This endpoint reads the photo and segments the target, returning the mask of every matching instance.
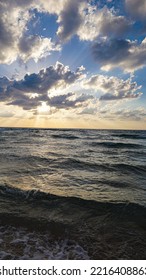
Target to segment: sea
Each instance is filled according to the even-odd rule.
[[[146,131],[124,130],[101,130],[67,129],[5,128],[0,128],[0,259],[136,259],[146,259],[146,135]]]

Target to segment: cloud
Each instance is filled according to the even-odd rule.
[[[107,93],[100,97],[100,100],[105,101],[119,100],[124,99],[130,99],[137,98],[141,97],[142,93],[138,93],[136,94],[132,92],[126,92],[126,93],[122,91],[114,94],[110,93]]]
[[[85,81],[84,80],[83,87],[84,87],[88,89],[93,89],[96,91],[100,91],[106,93],[100,97],[100,100],[113,100],[128,99],[139,98],[142,94],[142,93],[138,91],[141,89],[141,86],[138,86],[137,83],[132,81],[131,78],[130,78],[126,80],[120,79],[116,77],[112,76],[94,75],[89,79]]]
[[[105,6],[101,9],[99,9],[95,6],[87,5],[87,1],[79,1],[77,0],[73,1],[69,0],[61,12],[58,18],[58,22],[60,25],[57,33],[62,41],[66,41],[70,39],[74,34],[78,35],[79,39],[85,41],[93,41],[99,37],[112,36],[110,37],[120,36],[124,35],[130,28],[133,22],[127,19],[123,16],[117,15],[116,12],[111,9],[109,9]]]
[[[84,76],[82,72],[85,69],[82,67],[80,67],[74,72],[69,69],[69,67],[57,62],[55,66],[51,66],[45,69],[40,70],[38,74],[34,73],[30,74],[26,74],[22,80],[16,80],[12,81],[5,77],[0,78],[0,101],[4,102],[8,105],[12,105],[19,106],[26,110],[30,110],[39,106],[44,102],[46,102],[51,106],[59,108],[75,107],[91,98],[91,96],[82,95],[75,98],[75,94],[71,93],[64,95],[49,97],[49,91],[54,88],[57,90],[58,89],[63,87],[64,88],[75,83],[77,81],[83,78]]]
[[[84,108],[80,113],[79,111],[79,115],[95,115],[97,112],[97,108],[93,107],[88,107]]]
[[[30,8],[30,6],[33,2],[33,0],[24,0],[26,1],[20,0],[12,0],[14,1],[9,0],[5,1],[6,0],[1,0],[0,3],[1,3],[5,5],[9,5],[10,9],[12,7],[24,7],[22,8],[27,7],[29,6]]]
[[[146,20],[146,1],[144,0],[139,0],[141,1],[135,0],[125,0],[125,4],[128,11],[131,15],[132,16],[135,18],[137,18],[141,20]]]
[[[55,2],[52,0],[49,1],[45,0],[28,0],[24,1],[20,0],[9,1],[0,0],[0,50],[1,48],[0,57],[0,63],[4,63],[9,64],[13,62],[17,59],[19,59],[25,62],[32,58],[36,61],[39,59],[48,55],[53,51],[58,51],[62,48],[60,44],[66,42],[71,39],[74,35],[78,36],[80,40],[89,41],[93,41],[99,37],[109,37],[122,36],[130,27],[132,23],[131,21],[122,16],[117,15],[113,9],[109,10],[106,6],[100,9],[90,4],[85,0],[77,1],[79,0],[59,0]],[[48,13],[57,15],[57,22],[59,25],[57,32],[60,43],[57,44],[50,39],[52,38],[43,38],[36,34],[31,34],[32,30],[28,30],[28,26],[36,10],[44,13]]]
[[[95,120],[95,116],[96,116],[96,120],[98,119],[112,121],[143,121],[143,123],[146,119],[146,110],[144,107],[140,107],[134,108],[135,107],[120,108],[122,106],[119,106],[119,102],[109,103],[94,102],[85,108],[81,108],[79,113],[77,114],[82,115],[91,115],[90,118],[91,121],[93,116]]]
[[[108,36],[112,37],[121,36],[128,31],[132,24],[132,22],[128,20],[123,16],[116,15],[116,13],[111,10],[110,10],[105,6],[101,9],[97,9],[93,6],[94,7],[90,6],[84,12],[83,17],[84,19],[77,33],[81,41],[82,40],[92,41],[99,37]]]
[[[133,110],[129,109],[121,111],[121,114],[120,114],[123,119],[127,119],[139,121],[139,120],[143,120],[145,119],[146,121],[146,110],[143,108],[138,108]]]
[[[136,42],[138,41],[133,41],[122,39],[118,39],[102,40],[99,42],[95,42],[92,47],[92,53],[95,60],[97,62],[101,65],[101,69],[107,71],[111,70],[111,69],[119,67],[123,69],[126,72],[133,72],[146,66],[146,38],[140,43]]]
[[[83,22],[83,18],[80,11],[82,6],[82,1],[74,0],[75,1],[69,0],[71,1],[68,1],[66,6],[65,7],[65,8],[60,14],[57,22],[62,26],[59,26],[59,28],[57,32],[57,35],[60,37],[61,41],[66,41],[70,39],[73,35],[77,33],[77,31],[82,23]]]
[[[11,101],[7,101],[7,103],[5,104],[10,105],[17,106],[23,108],[25,110],[31,110],[35,108],[36,108],[41,105],[41,101],[37,98],[33,98],[23,94],[18,94],[14,95],[14,93],[11,97]]]
[[[41,69],[39,73],[26,74],[22,80],[10,80],[6,77],[0,78],[0,101],[8,105],[13,105],[21,107],[25,110],[29,110],[37,108],[39,106],[41,106],[42,102],[46,102],[46,104],[52,107],[59,109],[66,109],[73,108],[82,107],[82,103],[85,107],[86,102],[94,99],[92,95],[86,94],[82,94],[78,95],[73,92],[71,92],[64,94],[59,94],[58,90],[63,88],[63,89],[76,84],[76,82],[82,81],[82,87],[86,89],[92,89],[96,92],[102,92],[105,94],[100,97],[100,100],[109,100],[132,99],[136,98],[141,97],[142,93],[138,91],[142,88],[138,86],[136,82],[133,82],[131,78],[124,80],[118,78],[113,76],[94,75],[87,79],[83,72],[85,67],[78,67],[76,71],[74,72],[69,69],[69,67],[57,62],[55,66],[51,66],[45,69]],[[53,95],[49,93],[53,90]]]
[[[20,0],[10,1],[5,1],[1,0],[0,3],[0,50],[1,48],[0,57],[0,63],[4,63],[9,64],[16,60],[18,58],[22,59],[25,62],[31,58],[37,60],[42,57],[49,53],[50,51],[59,50],[59,47],[54,45],[50,38],[42,38],[39,36],[35,36],[29,35],[28,37],[27,30],[27,26],[30,21],[33,14],[32,9],[35,7],[33,1],[29,0],[25,1]]]
[[[83,95],[78,96],[74,93],[69,93],[64,95],[54,96],[53,97],[49,99],[48,104],[49,105],[58,109],[67,109],[81,107],[86,103],[86,101],[93,99],[93,96],[89,95],[81,94]]]
[[[143,108],[142,107],[135,109],[129,108],[121,109],[117,110],[115,109],[111,111],[112,110],[109,110],[105,112],[103,110],[103,114],[101,110],[101,113],[102,117],[103,117],[109,120],[109,119],[113,120],[117,119],[121,120],[136,121],[142,121],[146,120],[146,110]]]
[[[84,76],[82,72],[82,69],[77,68],[76,72],[72,72],[69,68],[68,66],[64,66],[62,63],[56,62],[55,66],[51,66],[45,69],[40,70],[39,74],[34,73],[25,75],[23,80],[13,82],[13,89],[17,89],[17,90],[29,93],[47,94],[47,93],[51,88],[56,87],[61,87],[72,84],[77,80],[81,79]]]
[[[6,112],[8,111],[4,112],[0,112],[0,118],[9,118],[14,116],[14,113],[10,112]]]
[[[60,15],[60,13],[64,10],[66,5],[67,5],[68,1],[69,0],[56,0],[58,1],[51,0],[47,1],[49,0],[38,0],[37,3],[38,9],[40,9],[42,11],[47,12],[51,14],[55,14]]]
[[[56,95],[52,97],[46,96],[30,98],[29,96],[22,94],[24,95],[19,95],[14,97],[12,101],[8,102],[7,105],[12,105],[21,107],[25,110],[30,110],[35,109],[43,104],[41,103],[44,102],[45,102],[48,107],[48,105],[51,107],[57,110],[63,109],[65,110],[77,108],[86,106],[86,102],[87,102],[92,99],[93,99],[93,96],[83,94],[79,96],[77,96],[77,94],[71,92],[63,95]]]
[[[50,1],[44,0],[40,0],[39,3],[38,9],[42,9],[42,11],[47,12],[51,14],[56,14],[58,17],[57,21],[59,25],[57,33],[61,42],[65,42],[71,39],[74,34],[78,36],[80,40],[88,41],[92,41],[99,37],[106,36],[112,36],[110,37],[121,36],[128,32],[133,23],[131,20],[127,19],[123,16],[117,14],[117,12],[112,9],[108,9],[106,5],[100,9],[95,5],[92,4],[85,0],[77,1],[79,0],[60,0],[56,2],[52,0]]]
[[[19,57],[25,62],[29,60],[29,59],[33,59],[37,62],[40,59],[50,54],[51,51],[59,51],[60,49],[60,45],[56,46],[52,43],[51,39],[47,38],[42,38],[38,36],[35,36],[31,35],[29,36],[25,36],[21,37],[18,45],[19,49]]]
[[[32,58],[36,61],[41,58],[49,54],[53,51],[58,51],[61,49],[61,45],[52,42],[51,38],[43,38],[38,35],[32,35],[30,29],[28,33],[28,26],[34,14],[36,9],[41,12],[45,13],[56,14],[58,17],[58,21],[60,25],[58,30],[58,34],[61,40],[64,41],[68,40],[76,31],[81,21],[79,12],[80,6],[82,1],[78,2],[77,0],[73,1],[69,0],[61,0],[54,3],[54,1],[50,1],[40,0],[36,1],[32,0],[20,1],[16,0],[12,1],[8,0],[9,1],[0,0],[0,50],[1,48],[0,57],[0,63],[10,64],[19,58],[25,62]]]
[[[14,2],[14,6],[12,6],[9,2],[0,1],[0,50],[1,48],[0,57],[0,63],[10,63],[16,59],[17,55],[18,47],[17,49],[17,44],[22,34],[25,30],[28,19],[29,20],[30,16],[27,10],[24,8],[23,12],[19,6],[15,6],[15,0]]]

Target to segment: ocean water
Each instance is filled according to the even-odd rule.
[[[126,222],[123,227],[123,233],[130,221],[137,224],[130,225],[136,230],[131,233],[134,238],[143,238],[143,232],[138,228],[137,223],[144,224],[145,219],[146,195],[146,131],[97,130],[22,129],[6,128],[0,128],[0,211],[1,237],[2,243],[0,258],[12,258],[27,259],[36,258],[65,259],[72,258],[76,259],[101,258],[114,258],[113,249],[110,256],[108,247],[104,254],[100,239],[103,234],[101,226],[105,217],[105,221],[106,227],[113,226],[113,220],[118,220],[122,213],[122,218],[125,222],[127,217],[134,217],[134,219]],[[94,223],[95,233],[99,232],[98,238],[94,238],[93,248],[88,247],[87,233]],[[119,236],[121,224],[117,227],[117,236]],[[125,257],[132,257],[132,251],[129,251]],[[78,230],[74,231],[73,226],[78,226]],[[44,244],[47,237],[48,235],[48,242],[46,246]],[[121,250],[116,258],[121,258]],[[55,235],[55,240],[52,246],[52,239]],[[33,247],[31,239],[36,241]],[[96,241],[96,248],[94,256],[95,241]],[[9,236],[5,241],[4,236]],[[44,233],[40,233],[43,227]],[[62,232],[62,228],[65,228],[65,232]],[[101,253],[97,257],[97,251]],[[107,236],[107,240],[112,237]],[[29,250],[30,246],[34,248]],[[117,246],[114,251],[117,252]],[[11,241],[7,243],[7,239]],[[40,226],[38,229],[38,222]]]
[[[25,190],[29,190],[33,189],[58,195],[80,197],[86,199],[91,199],[99,201],[107,201],[114,202],[124,201],[137,202],[135,203],[146,205],[146,198],[145,194],[146,188],[146,131],[122,131],[100,130],[51,130],[29,129],[0,129],[0,168],[1,172],[0,185],[5,185]]]

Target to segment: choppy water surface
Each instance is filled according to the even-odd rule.
[[[0,259],[146,259],[146,183],[146,131],[78,130],[54,130],[32,129],[10,129],[0,128],[0,135]]]
[[[29,190],[33,189],[58,195],[81,197],[85,199],[89,199],[106,202],[107,201],[113,202],[128,201],[146,205],[146,198],[145,194],[146,186],[146,131],[86,130],[54,130],[32,129],[10,129],[0,128],[0,186],[5,185],[20,188],[25,190]]]

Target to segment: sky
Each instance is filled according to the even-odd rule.
[[[0,0],[0,127],[31,127],[56,128],[125,129],[146,129],[146,4],[146,0],[56,0]]]

